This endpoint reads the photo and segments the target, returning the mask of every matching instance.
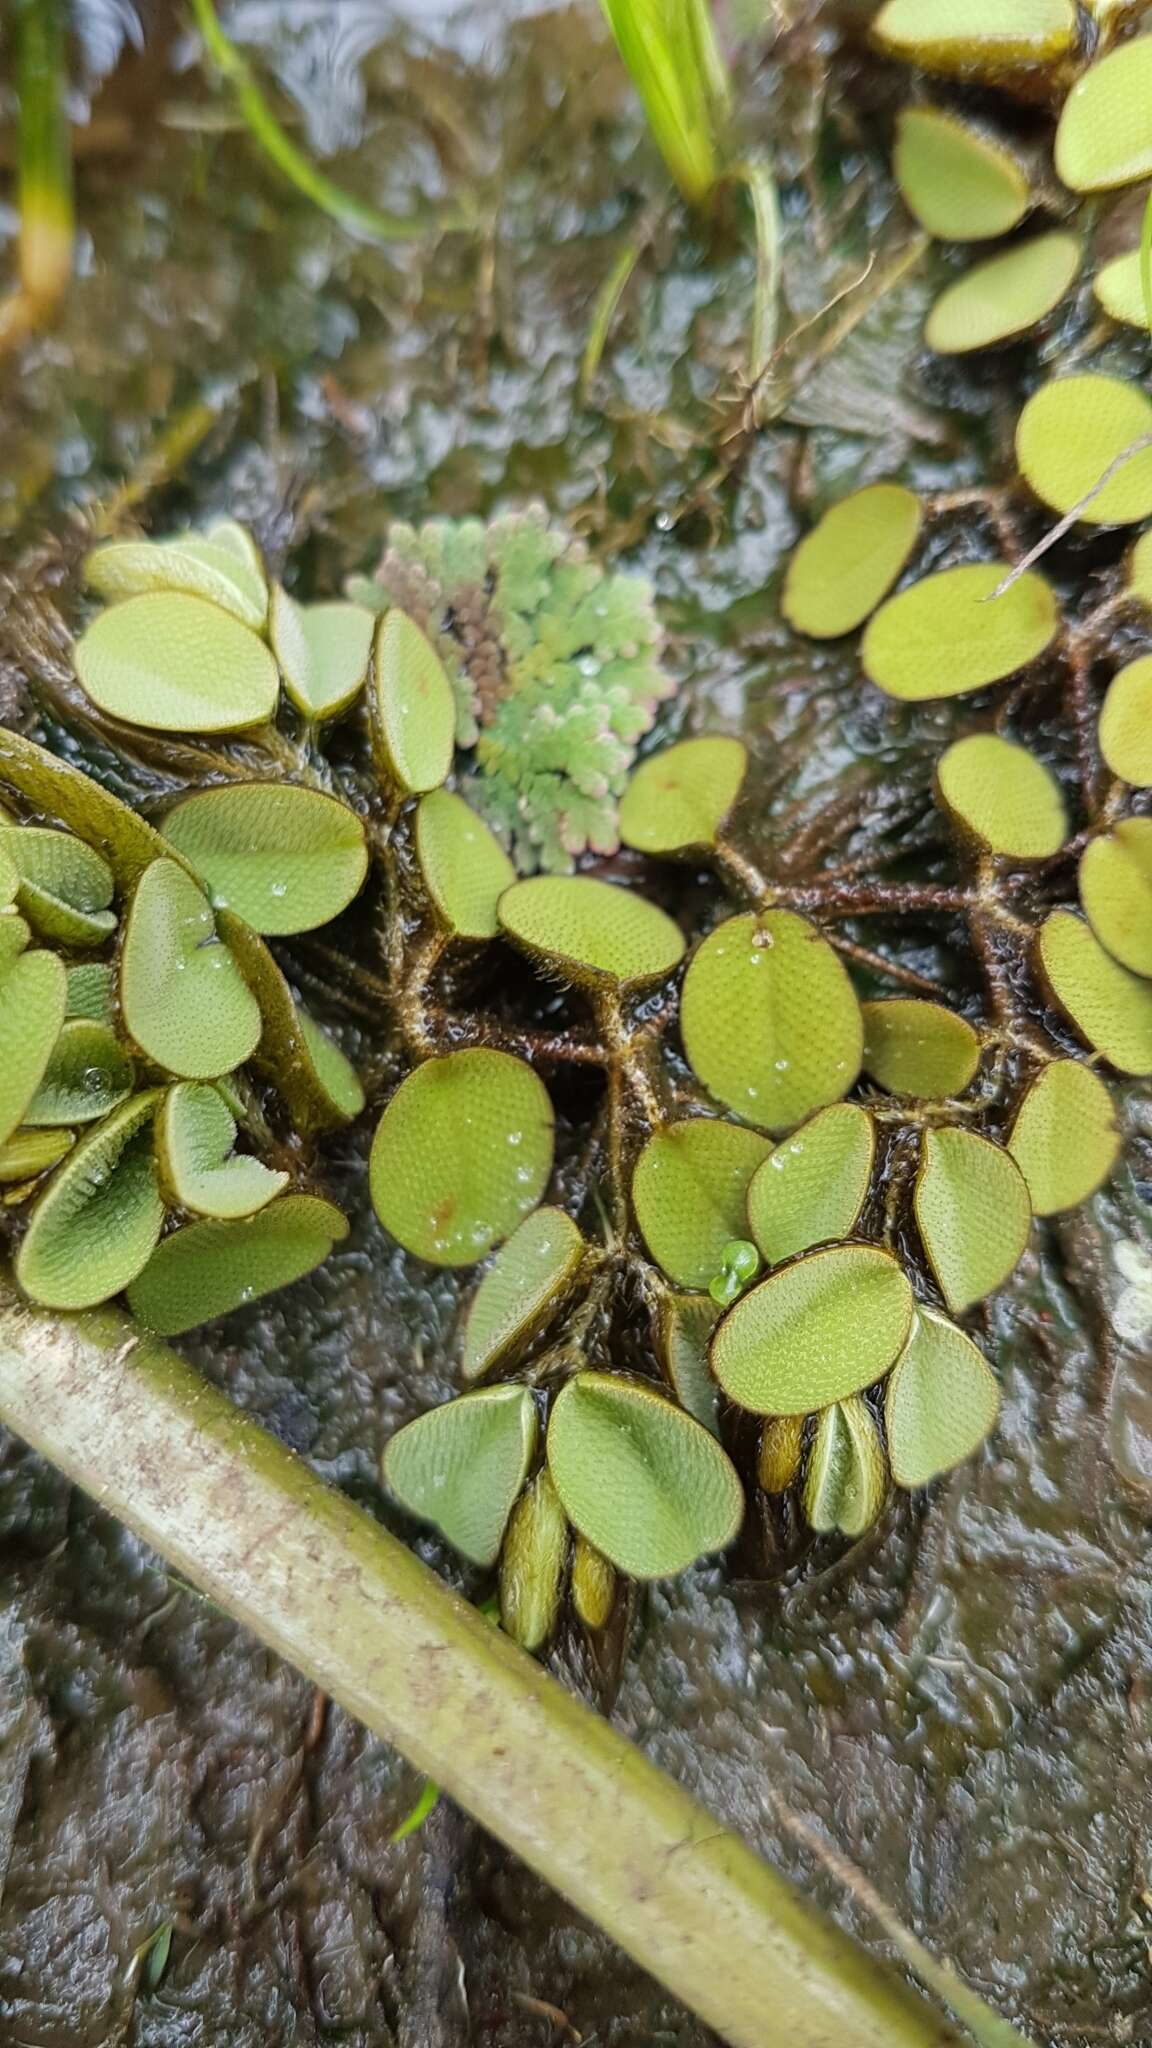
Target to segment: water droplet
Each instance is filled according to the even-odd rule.
[[[776,1071],[781,1073],[788,1072],[790,1065],[789,1058],[783,1057],[776,1060],[774,1064]]]
[[[273,898],[278,899],[284,898],[287,894],[287,889],[288,885],[284,882],[275,882],[270,885],[270,893]]]

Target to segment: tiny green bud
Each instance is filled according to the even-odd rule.
[[[724,1248],[721,1258],[720,1270],[710,1283],[709,1294],[721,1307],[730,1306],[752,1281],[760,1270],[761,1260],[755,1245],[746,1240],[731,1240]]]

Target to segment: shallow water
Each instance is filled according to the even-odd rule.
[[[156,528],[229,508],[317,595],[374,561],[388,518],[489,511],[539,497],[609,554],[624,548],[657,582],[685,686],[670,723],[740,732],[800,823],[857,794],[865,803],[857,843],[888,818],[915,843],[954,706],[898,707],[862,691],[851,653],[798,646],[776,618],[774,578],[807,513],[850,483],[892,473],[960,486],[1001,446],[1025,364],[1014,355],[965,375],[920,361],[917,331],[938,259],[911,265],[832,357],[803,356],[774,430],[753,437],[732,476],[715,481],[720,424],[738,404],[754,267],[739,218],[705,241],[670,206],[626,298],[592,405],[578,398],[578,367],[594,290],[662,179],[592,9],[512,5],[458,14],[435,4],[326,6],[242,0],[234,22],[277,75],[331,174],[397,212],[473,194],[488,230],[380,250],[351,240],[265,166],[158,7],[135,48],[131,10],[105,0],[84,12],[97,82],[80,173],[81,273],[65,311],[0,385],[0,527],[21,608],[3,650],[0,691],[10,715],[35,711],[35,617],[45,595],[72,621],[87,518],[129,485]],[[996,1447],[849,1552],[830,1542],[781,1558],[772,1530],[752,1530],[726,1568],[705,1567],[641,1599],[614,1711],[623,1728],[879,1950],[884,1938],[788,1825],[794,1815],[852,1859],[927,1942],[1042,2043],[1149,2042],[1152,1635],[1147,1531],[1152,1431],[1140,1359],[1109,1342],[1107,1314],[1120,1288],[1109,1247],[1140,1230],[1149,1188],[1130,1171],[1073,1223],[1041,1229],[1018,1276],[987,1310],[987,1334],[1008,1395]],[[549,2027],[521,1996],[560,2008],[586,2041],[699,2048],[712,2037],[486,1838],[445,1809],[401,1847],[388,1838],[419,1790],[408,1768],[334,1710],[319,1722],[310,1689],[11,1441],[0,1465],[0,1622],[9,1646],[7,1781],[0,1789],[0,2039],[43,2048],[350,2042],[354,2048],[533,2048]],[[395,1424],[453,1391],[457,1280],[417,1284],[367,1213],[359,1137],[328,1147],[329,1182],[357,1208],[354,1236],[319,1277],[182,1345],[199,1366],[351,1495],[385,1518],[378,1452]],[[862,106],[883,108],[893,82],[845,57],[822,83],[829,34],[796,33],[745,81],[748,133],[777,136],[787,184],[789,325],[853,279],[870,247],[891,265],[908,239],[859,131]],[[177,1927],[159,1988],[135,1986],[130,1958],[167,1921]],[[926,933],[922,960],[966,986]]]

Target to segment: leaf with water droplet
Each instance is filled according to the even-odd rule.
[[[417,1518],[432,1523],[453,1547],[477,1565],[492,1565],[499,1552],[509,1516],[530,1469],[537,1437],[537,1420],[533,1396],[526,1387],[503,1385],[468,1393],[420,1416],[396,1432],[385,1449],[382,1463],[385,1486],[398,1502]]]
[[[41,1081],[22,1119],[29,1126],[71,1125],[94,1122],[112,1111],[131,1094],[135,1081],[134,1064],[108,1024],[76,1019],[63,1023]]]
[[[959,695],[1004,680],[1032,662],[1049,646],[1059,630],[1059,616],[1052,590],[1034,570],[1025,572],[999,596],[995,594],[1010,571],[1006,563],[974,563],[933,573],[890,598],[872,618],[861,645],[861,660],[867,676],[888,695],[904,701],[923,701]]]
[[[15,1262],[16,1279],[26,1296],[44,1307],[81,1310],[103,1302],[126,1287],[145,1268],[159,1237],[165,1213],[157,1182],[152,1139],[152,1123],[160,1091],[149,1091],[130,1098],[84,1136],[62,1161],[35,1204]]]
[[[942,1005],[913,998],[891,998],[862,1004],[865,1032],[864,1067],[869,1076],[892,1094],[939,1101],[965,1092],[976,1075],[981,1055],[980,1039],[970,1023]]]
[[[1076,1060],[1057,1060],[1045,1066],[1023,1096],[1008,1141],[1008,1148],[1026,1180],[1034,1213],[1043,1216],[1074,1207],[1101,1187],[1111,1173],[1121,1146],[1114,1104],[1108,1089],[1092,1069]]]
[[[620,802],[619,831],[624,844],[648,854],[669,855],[713,847],[741,791],[747,768],[747,750],[738,739],[718,735],[685,740],[653,754],[636,769]]]
[[[1086,921],[1069,910],[1059,909],[1049,914],[1038,935],[1038,955],[1041,974],[1052,998],[1090,1045],[1123,1074],[1152,1075],[1152,991],[1147,982],[1119,964],[1104,948]]]
[[[1092,371],[1056,377],[1041,385],[1024,406],[1016,428],[1016,456],[1021,475],[1041,501],[1063,515],[1077,509],[1077,520],[1090,525],[1126,524],[1147,518],[1152,511],[1152,445],[1138,446],[1152,434],[1152,402],[1136,384]]]
[[[897,1485],[910,1489],[923,1486],[970,1458],[996,1426],[1001,1404],[998,1384],[982,1353],[966,1334],[934,1310],[918,1307],[911,1337],[888,1379],[885,1394],[885,1422],[892,1473]]]
[[[109,716],[150,729],[204,734],[240,730],[267,722],[275,712],[280,677],[271,653],[256,633],[216,605],[183,593],[156,592],[127,599],[99,615],[77,642],[73,657],[77,675],[90,700]]]
[[[700,1556],[726,1548],[738,1531],[744,1507],[741,1485],[731,1461],[708,1431],[651,1387],[606,1374],[582,1372],[569,1381],[555,1400],[548,1430],[548,1465],[569,1521],[618,1569],[637,1579],[658,1578],[681,1571]]]
[[[156,1119],[156,1151],[162,1182],[173,1204],[209,1218],[231,1219],[255,1214],[285,1189],[289,1177],[284,1171],[272,1171],[255,1157],[236,1153],[237,1123],[218,1089],[208,1084],[184,1082],[168,1089]]]
[[[346,804],[319,791],[266,781],[235,783],[190,794],[175,805],[164,818],[164,836],[204,881],[215,908],[229,908],[260,934],[284,935],[311,930],[335,918],[357,896],[367,872],[368,856],[364,825]]]
[[[42,1081],[63,1023],[66,999],[66,977],[63,965],[56,956],[44,950],[24,951],[0,974],[0,1143],[8,1139],[24,1119],[28,1107]]]
[[[1097,192],[1131,184],[1152,175],[1152,133],[1148,121],[1148,108],[1152,100],[1152,36],[1142,36],[1107,53],[1077,77],[1065,101],[1056,134],[1055,155],[1057,174],[1073,192]]]
[[[1078,867],[1080,899],[1095,933],[1115,959],[1138,975],[1152,977],[1152,820],[1145,818],[1119,819],[1110,832],[1091,839]]]
[[[924,336],[926,344],[939,354],[962,354],[1001,345],[1020,336],[1051,314],[1073,285],[1082,259],[1082,246],[1077,236],[1053,231],[1018,243],[966,272],[937,298],[928,316]]]
[[[576,982],[602,987],[638,986],[661,980],[671,973],[682,957],[686,946],[679,928],[666,914],[634,891],[588,877],[541,876],[514,884],[499,900],[498,915],[502,930],[532,956]]]
[[[1111,681],[1103,701],[1099,727],[1099,742],[1104,759],[1113,774],[1136,787],[1152,788],[1152,656],[1143,656],[1124,666]]]
[[[59,944],[81,948],[102,943],[118,923],[109,907],[113,899],[114,878],[111,870],[99,854],[74,834],[44,827],[0,827],[0,846],[16,866],[19,878],[16,899],[20,910],[38,935]]]
[[[632,1199],[637,1222],[651,1256],[679,1286],[706,1289],[718,1269],[727,1243],[745,1234],[747,1190],[753,1174],[772,1149],[768,1140],[755,1131],[718,1119],[692,1117],[663,1126],[650,1138],[639,1156],[632,1182]]]
[[[139,1321],[157,1336],[175,1336],[289,1285],[318,1268],[348,1232],[347,1220],[331,1203],[310,1195],[282,1194],[253,1216],[237,1220],[194,1222],[166,1237],[128,1290],[129,1305]]]
[[[1060,784],[1050,770],[1025,748],[994,733],[980,733],[958,740],[944,752],[936,768],[937,798],[961,829],[980,848],[1016,860],[1046,859],[1060,850],[1068,835],[1067,810]]]
[[[305,720],[316,722],[339,716],[354,702],[367,682],[376,616],[364,606],[341,600],[301,605],[278,585],[273,588],[269,617],[269,640],[281,670],[285,692]]]
[[[406,1250],[437,1265],[456,1266],[475,1263],[514,1231],[543,1196],[552,1167],[554,1120],[549,1095],[530,1067],[512,1055],[480,1048],[432,1057],[405,1078],[383,1112],[373,1144],[369,1168],[372,1202],[383,1226]]]
[[[756,1173],[748,1189],[747,1214],[752,1235],[768,1263],[774,1266],[819,1244],[847,1238],[856,1226],[869,1189],[875,1150],[875,1134],[871,1116],[857,1105],[840,1103],[824,1109],[776,1147]]]
[[[439,788],[423,796],[417,809],[415,831],[417,857],[426,888],[445,927],[458,936],[479,940],[495,937],[499,929],[497,906],[502,895],[516,881],[516,869],[493,832],[462,798]]]
[[[125,1029],[143,1054],[171,1074],[190,1079],[213,1079],[243,1064],[255,1049],[261,1034],[260,1010],[230,950],[219,938],[210,904],[190,876],[174,860],[155,861],[140,879],[130,905],[120,956],[120,1000]]]
[[[884,599],[911,557],[923,523],[923,507],[915,494],[898,484],[880,483],[851,494],[832,506],[790,556],[781,599],[782,613],[797,630],[816,638],[836,638],[858,628]]]
[[[528,1216],[496,1254],[473,1299],[465,1324],[462,1369],[465,1380],[472,1381],[513,1357],[545,1327],[567,1302],[586,1255],[587,1245],[577,1226],[562,1210],[546,1205]]]
[[[370,699],[373,741],[383,773],[409,795],[433,790],[445,782],[452,765],[457,710],[451,684],[433,645],[407,615],[395,608],[386,613],[377,625]]]
[[[860,1007],[847,974],[830,945],[809,921],[785,910],[734,917],[719,925],[694,953],[685,977],[681,1006],[681,1025],[686,1053],[695,1074],[712,1095],[753,1124],[772,1132],[791,1130],[819,1108],[846,1095],[859,1074],[863,1043]]]
[[[262,631],[268,611],[268,590],[262,573],[229,548],[200,535],[186,534],[164,541],[133,540],[104,543],[87,556],[83,567],[87,586],[110,603],[149,593],[182,592],[215,604],[255,631]]]
[[[828,1406],[819,1416],[808,1460],[803,1500],[805,1517],[816,1532],[826,1533],[836,1530],[852,1538],[860,1537],[875,1519],[887,1491],[887,1463],[878,1430],[868,1407],[858,1394]]]
[[[913,1200],[916,1221],[929,1263],[949,1307],[957,1314],[994,1291],[1010,1275],[1027,1246],[1032,1214],[1027,1186],[1013,1158],[1005,1149],[974,1133],[952,1127],[925,1131]]]
[[[1030,205],[1029,183],[1021,164],[1000,139],[938,107],[912,103],[899,112],[892,170],[905,202],[917,220],[932,234],[945,240],[970,241],[998,238],[1016,226]]]
[[[722,1387],[738,1405],[764,1415],[810,1413],[871,1384],[886,1372],[907,1339],[913,1308],[911,1289],[902,1269],[890,1253],[872,1245],[850,1244],[807,1253],[782,1268],[747,1293],[721,1321],[712,1343],[711,1366]]]

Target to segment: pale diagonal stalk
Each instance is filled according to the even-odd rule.
[[[642,102],[651,132],[679,189],[690,205],[704,205],[723,177],[723,163],[720,141],[730,110],[730,84],[726,66],[717,42],[708,0],[601,0],[603,12]]]
[[[136,1337],[125,1318],[107,1309],[72,1318],[29,1309],[4,1284],[0,1297],[0,1419],[162,1554],[169,1564],[391,1744],[602,1927],[736,2048],[763,2048],[767,2031],[796,2048],[959,2048],[959,2036],[935,2009],[805,1903],[799,1894],[606,1723],[555,1682],[362,1511],[323,1485],[301,1462],[161,1344]]]
[[[745,184],[751,201],[755,226],[757,257],[757,271],[748,372],[754,425],[761,426],[767,415],[767,375],[778,340],[782,257],[779,197],[775,176],[764,158],[751,158],[735,167],[732,178]]]
[[[0,305],[0,347],[13,344],[41,325],[65,294],[72,275],[74,244],[71,138],[65,102],[67,11],[63,0],[15,0],[12,9],[18,113],[19,287]]]

